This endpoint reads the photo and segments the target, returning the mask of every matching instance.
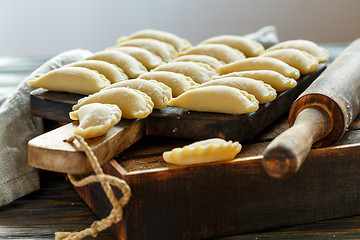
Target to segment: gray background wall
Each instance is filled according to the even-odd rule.
[[[223,34],[234,34],[243,35],[257,30],[266,25],[275,25],[281,41],[289,39],[308,39],[319,43],[340,42],[348,42],[360,37],[360,0],[354,0],[150,0],[63,0],[59,1],[47,0],[0,0],[0,56],[50,56],[66,50],[77,48],[82,48],[96,51],[115,44],[117,38],[144,28],[151,28],[168,31],[183,37],[195,44],[208,37]]]

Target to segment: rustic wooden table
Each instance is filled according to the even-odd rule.
[[[90,226],[93,221],[97,219],[96,217],[77,194],[64,175],[46,171],[40,171],[41,185],[40,190],[21,198],[6,206],[0,208],[0,239],[53,239],[55,231],[78,231]],[[309,224],[252,233],[235,236],[219,238],[216,240],[243,240],[266,239],[270,240],[293,239],[312,239],[316,240],[329,239],[360,239],[360,216],[354,216],[352,217],[316,222]],[[96,239],[107,240],[115,240],[109,231],[102,231]],[[91,236],[86,239],[93,239]]]
[[[41,170],[40,172],[41,186],[40,190],[18,199],[7,206],[0,207],[0,239],[53,239],[56,231],[78,231],[90,226],[93,221],[97,218],[77,194],[71,185],[67,180],[65,175]],[[226,237],[218,238],[218,240],[243,239],[360,239],[360,216],[353,216],[345,218],[323,221],[290,227]],[[15,58],[0,58],[0,79],[1,85],[11,89],[19,82],[30,72],[42,63],[46,58],[27,59]],[[330,50],[332,59],[343,49],[344,45],[325,45]],[[98,235],[97,239],[115,239],[109,231],[103,231]]]

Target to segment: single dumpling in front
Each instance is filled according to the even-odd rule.
[[[122,112],[117,105],[96,103],[91,103],[81,107],[77,110],[69,113],[71,120],[79,120],[79,125],[75,128],[74,133],[83,137],[84,138],[92,138],[104,135],[110,129],[114,126],[120,121]]]
[[[74,93],[86,95],[92,94],[99,91],[109,85],[110,85],[110,81],[103,75],[96,71],[81,67],[64,67],[66,66],[50,71],[36,78],[31,79],[26,83],[30,86],[34,86],[43,88],[52,91],[56,91]]]
[[[221,85],[233,87],[237,88],[237,89],[245,91],[255,96],[255,97],[259,102],[261,104],[272,101],[276,98],[277,94],[276,95],[276,90],[270,86],[270,85],[258,80],[253,79],[244,77],[222,77],[224,78],[219,78],[202,84],[197,87],[213,86],[216,85]]]
[[[159,109],[163,108],[167,106],[168,102],[172,97],[172,92],[171,88],[160,82],[154,80],[134,79],[130,79],[132,80],[128,80],[113,84],[110,85],[102,90],[103,91],[114,88],[122,87],[126,87],[138,90],[143,92],[150,96],[152,101],[153,101],[155,109]]]
[[[214,138],[196,142],[181,148],[175,148],[170,151],[163,152],[163,158],[166,162],[178,165],[187,165],[194,164],[207,163],[217,161],[230,160],[234,159],[237,154],[241,151],[242,147],[240,143],[236,142],[228,141],[218,138]]]
[[[93,103],[115,104],[119,107],[122,112],[122,117],[127,119],[144,118],[148,116],[152,111],[154,105],[150,97],[146,94],[138,90],[125,87],[119,87],[117,88],[104,90],[80,99],[77,104],[73,106],[72,110],[77,110],[81,107],[88,104]]]
[[[194,111],[207,112],[211,112],[233,114],[241,114],[248,113],[256,111],[259,107],[259,103],[257,99],[252,95],[246,92],[233,87],[225,86],[207,86],[205,87],[197,88],[189,90],[182,94],[178,97],[171,100],[168,105],[171,106],[175,106]]]

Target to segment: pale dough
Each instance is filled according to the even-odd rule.
[[[272,101],[276,98],[277,94],[276,95],[276,90],[273,88],[268,84],[264,83],[264,82],[253,79],[244,77],[222,77],[202,84],[197,87],[202,87],[216,85],[221,85],[233,87],[237,88],[237,89],[245,91],[255,96],[255,97],[259,102],[261,104]]]
[[[219,35],[221,36],[217,36],[207,39],[199,44],[201,44],[218,43],[227,45],[240,51],[247,57],[255,57],[259,55],[263,52],[264,52],[264,48],[262,44],[254,40],[245,37],[234,35]]]
[[[249,71],[246,71],[234,72],[223,75],[218,78],[225,77],[244,77],[251,78],[256,80],[260,80],[270,85],[278,92],[280,92],[288,89],[297,86],[297,81],[292,78],[285,77],[285,76],[275,71],[269,70],[253,70]]]
[[[99,92],[83,98],[79,100],[77,104],[73,106],[72,110],[78,110],[82,106],[92,103],[97,103],[114,104],[118,106],[122,112],[122,117],[128,119],[141,118],[145,118],[152,112],[154,104],[149,96],[141,91],[125,87],[119,87],[111,89],[104,90]]]
[[[85,68],[79,67],[61,67],[53,70],[36,78],[31,79],[27,83],[28,85],[33,86],[44,88],[53,91],[57,91],[75,93],[87,95],[97,92],[109,85],[110,85],[110,81],[101,74],[96,71]]]
[[[176,49],[171,45],[167,43],[158,40],[147,38],[140,38],[136,39],[131,39],[124,41],[118,43],[115,47],[124,46],[133,46],[142,48],[146,49],[162,58],[163,61],[168,62],[172,60],[176,57],[177,53]]]
[[[302,74],[307,74],[313,72],[317,69],[319,62],[317,58],[313,56],[306,52],[296,49],[279,49],[271,51],[265,53],[260,56],[265,57],[270,57],[278,59],[282,61],[299,70],[301,75]]]
[[[213,77],[218,75],[216,71],[207,65],[206,64],[191,62],[171,62],[159,66],[159,67],[155,68],[154,71],[167,71],[171,72],[180,73],[191,78],[195,82],[200,84],[211,80]]]
[[[122,87],[127,87],[141,91],[145,93],[149,96],[150,96],[154,104],[154,108],[157,109],[163,108],[167,106],[169,100],[171,100],[172,96],[172,92],[171,88],[164,84],[160,82],[153,80],[136,79],[132,79],[113,84],[112,84],[102,90],[102,91],[113,88]]]
[[[93,60],[99,60],[111,63],[116,65],[124,71],[126,75],[130,78],[135,78],[142,74],[142,73],[147,72],[147,70],[144,65],[131,56],[125,53],[119,51],[109,50],[105,50],[96,53],[92,56],[86,59]]]
[[[152,72],[145,73],[139,76],[140,79],[153,80],[160,82],[166,85],[172,89],[172,97],[176,97],[188,90],[192,86],[198,85],[191,78],[179,73],[170,72],[166,71],[150,71]]]
[[[225,74],[233,72],[243,71],[256,70],[272,70],[277,72],[287,77],[297,79],[301,76],[299,70],[278,59],[267,57],[251,57],[253,58],[248,58],[237,61],[223,66],[219,68],[219,74]]]
[[[97,71],[98,72],[106,77],[112,83],[121,82],[119,81],[127,80],[128,76],[124,73],[122,69],[121,69],[115,65],[104,61],[94,60],[83,60],[81,61],[75,62],[71,64],[66,65],[66,66],[75,67],[82,67]]]
[[[218,71],[218,68],[223,65],[220,61],[213,57],[205,55],[186,55],[175,58],[173,61],[176,62],[188,62],[188,61],[192,62],[196,62],[206,64],[208,65],[216,71]]]
[[[227,86],[207,86],[205,87],[197,88],[189,90],[182,94],[178,97],[171,100],[168,105],[175,106],[190,110],[204,112],[212,112],[234,114],[242,114],[256,111],[259,108],[258,101],[254,96],[247,93],[236,88]]]
[[[92,138],[104,135],[106,132],[120,121],[122,112],[117,105],[96,103],[91,103],[81,107],[77,110],[69,113],[71,120],[79,120],[79,125],[75,128],[74,133],[83,137],[84,138]]]
[[[230,47],[224,44],[201,44],[203,45],[198,45],[191,48],[183,52],[179,53],[178,57],[179,56],[188,55],[204,55],[211,56],[226,64],[229,63],[245,58],[244,54],[238,50]]]
[[[191,46],[190,42],[185,39],[181,38],[178,36],[174,34],[168,32],[157,30],[149,29],[145,29],[134,33],[127,37],[123,37],[118,40],[119,42],[124,41],[127,39],[146,38],[155,39],[160,41],[165,42],[174,46],[178,52],[183,51],[191,47]]]
[[[199,141],[181,148],[175,148],[170,151],[163,152],[163,159],[167,162],[178,165],[185,165],[205,163],[213,162],[215,161],[230,160],[234,159],[237,154],[241,151],[242,147],[240,143],[236,142],[228,141],[218,138],[210,139]]]
[[[312,55],[318,59],[319,63],[321,63],[325,62],[329,60],[329,55],[328,51],[315,43],[311,41],[298,39],[299,40],[290,40],[281,42],[267,49],[266,51],[272,51],[276,49],[284,49],[291,48],[301,50],[307,52]]]
[[[110,50],[114,50],[123,52],[130,55],[136,59],[140,62],[149,70],[150,70],[160,65],[164,62],[160,57],[153,53],[143,48],[138,47],[124,46],[123,47],[113,48]]]

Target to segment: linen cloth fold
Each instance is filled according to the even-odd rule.
[[[39,189],[40,185],[38,171],[34,168],[29,166],[27,162],[27,144],[29,140],[43,132],[43,124],[41,119],[30,114],[29,95],[34,88],[27,85],[26,82],[30,79],[62,66],[85,58],[93,54],[86,50],[77,49],[59,54],[45,63],[22,81],[17,88],[14,93],[3,102],[0,107],[0,198],[0,206],[7,204],[16,199],[29,193]]]
[[[34,88],[27,85],[26,82],[30,79],[67,64],[89,57],[92,53],[86,50],[77,49],[59,54],[45,63],[21,82],[15,92],[2,103],[0,107],[0,201],[0,206],[7,204],[20,197],[39,189],[40,185],[39,179],[38,170],[28,165],[27,158],[27,144],[29,140],[43,133],[43,120],[30,114],[29,95]],[[246,35],[246,36],[263,44],[265,48],[278,43],[278,39],[275,26],[267,26],[254,33]]]

